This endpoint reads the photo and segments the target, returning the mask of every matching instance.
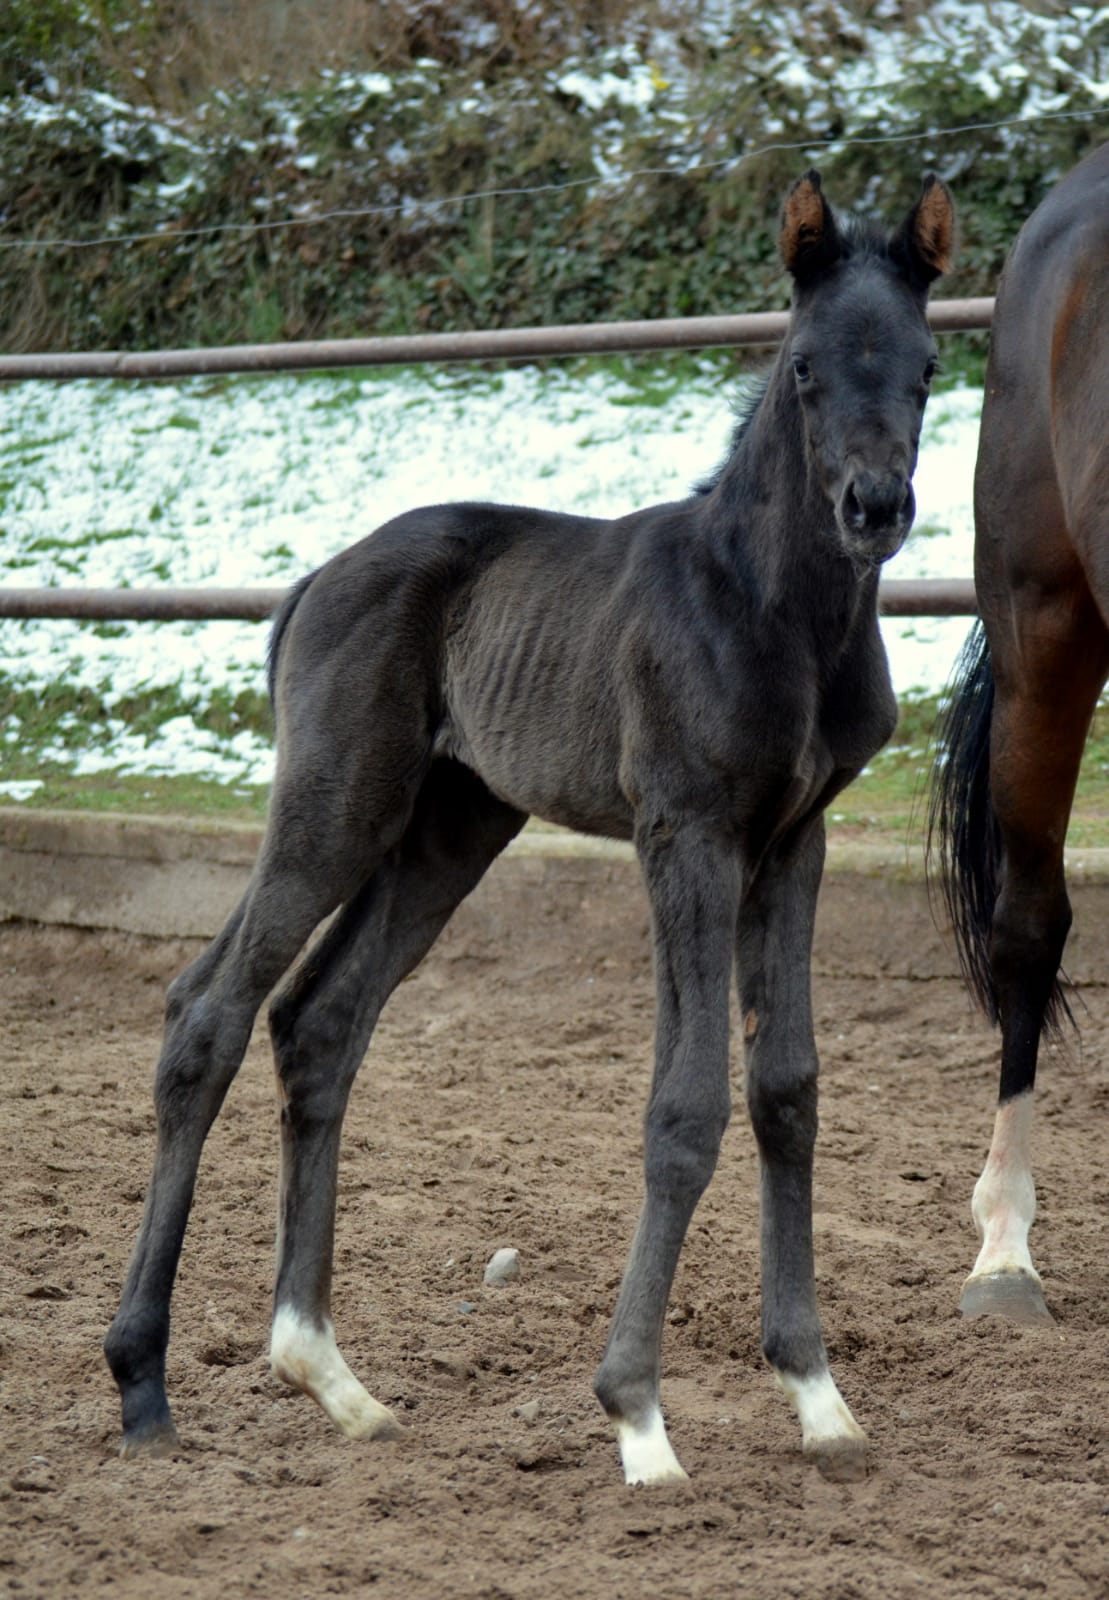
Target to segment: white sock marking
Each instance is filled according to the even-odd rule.
[[[1035,1190],[1031,1169],[1030,1150],[1034,1092],[1028,1091],[998,1108],[989,1155],[974,1191],[971,1207],[973,1219],[982,1245],[970,1277],[1009,1272],[1026,1272],[1040,1283],[1029,1252],[1028,1234],[1036,1212]]]
[[[795,1408],[801,1425],[803,1446],[806,1452],[849,1444],[862,1447],[867,1437],[850,1412],[829,1372],[825,1370],[813,1376],[801,1378],[775,1370],[777,1381]]]
[[[276,1376],[289,1385],[311,1396],[346,1437],[353,1438],[397,1435],[401,1429],[391,1411],[371,1396],[355,1376],[338,1350],[330,1320],[320,1330],[290,1306],[281,1306],[275,1313],[272,1327],[270,1353],[271,1368]]]
[[[623,1419],[614,1422],[626,1483],[630,1485],[643,1485],[685,1479],[687,1475],[681,1466],[669,1442],[661,1412],[656,1406],[643,1424],[638,1427]]]

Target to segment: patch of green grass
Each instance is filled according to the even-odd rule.
[[[75,778],[58,755],[104,746],[111,737],[110,721],[123,722],[129,731],[153,740],[167,721],[182,715],[224,740],[246,729],[268,739],[272,730],[270,708],[263,692],[216,689],[202,700],[171,686],[159,686],[118,697],[109,681],[95,687],[73,686],[64,679],[28,687],[0,674],[0,781],[39,779],[43,785],[24,804],[30,807],[257,820],[265,815],[266,786],[216,781],[199,776],[152,777],[103,772]],[[918,847],[923,839],[939,702],[934,696],[903,701],[895,736],[829,809],[829,837]],[[1068,839],[1070,846],[1109,846],[1109,705],[1099,707],[1085,748]]]
[[[307,374],[298,379],[311,396],[307,403],[307,409],[316,412],[341,411],[358,401],[361,397],[361,387],[366,375],[361,369],[356,369],[354,377],[341,370],[334,375],[328,374],[323,382],[319,382],[321,374]],[[406,369],[391,368],[370,370],[402,372]]]
[[[887,842],[904,842],[915,847],[922,842],[926,825],[929,790],[935,753],[935,730],[940,701],[932,696],[902,702],[897,730],[888,745],[871,761],[864,773],[837,798],[829,812],[829,837],[861,838]],[[1068,847],[1109,846],[1109,702],[1098,707],[1084,752],[1067,838]]]
[[[260,822],[265,819],[269,786],[227,785],[193,775],[148,777],[106,772],[78,777],[57,770],[42,775],[43,783],[23,805],[26,809],[60,810],[137,815],[197,817],[238,822]],[[0,806],[11,803],[0,793]]]
[[[255,822],[265,817],[269,786],[216,780],[193,774],[169,776],[134,775],[111,770],[75,776],[65,759],[85,750],[108,747],[113,731],[108,722],[123,722],[131,733],[154,739],[167,721],[183,715],[225,739],[246,729],[268,738],[272,727],[268,703],[261,693],[218,690],[202,702],[165,685],[116,699],[107,683],[98,690],[61,681],[27,688],[0,676],[0,781],[38,780],[41,785],[22,805],[41,810],[70,809],[146,815],[180,815]],[[0,805],[13,803],[0,793]]]
[[[46,684],[23,685],[0,673],[0,730],[7,730],[0,740],[0,779],[23,779],[39,776],[48,751],[59,746],[74,752],[106,743],[110,720],[122,721],[131,732],[153,740],[165,723],[179,716],[190,716],[197,726],[225,739],[246,730],[268,739],[272,733],[272,720],[267,698],[261,691],[216,689],[203,699],[182,693],[177,687],[161,685],[128,695],[114,696],[109,682],[97,688],[71,684],[62,677]]]

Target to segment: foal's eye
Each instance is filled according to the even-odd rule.
[[[795,354],[791,357],[793,369],[798,382],[805,383],[811,379],[812,373],[809,363],[803,356]]]
[[[931,357],[926,364],[922,376],[922,381],[925,388],[929,387],[939,368],[939,363],[937,357]]]

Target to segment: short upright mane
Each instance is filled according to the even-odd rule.
[[[853,212],[839,218],[844,260],[862,256],[869,256],[879,260],[890,260],[890,233],[883,225],[871,218]]]
[[[735,404],[736,419],[726,455],[713,471],[705,478],[697,482],[693,490],[694,497],[709,495],[717,486],[751,424],[765,396],[772,374],[772,369],[764,372],[745,384]]]

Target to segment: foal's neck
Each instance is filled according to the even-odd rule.
[[[841,547],[835,527],[835,511],[811,468],[806,431],[787,351],[783,346],[758,403],[738,433],[734,448],[707,503],[706,533],[745,584],[755,588],[761,606],[789,616],[816,633],[828,633],[830,645],[869,611],[876,616],[877,570],[855,566]]]

